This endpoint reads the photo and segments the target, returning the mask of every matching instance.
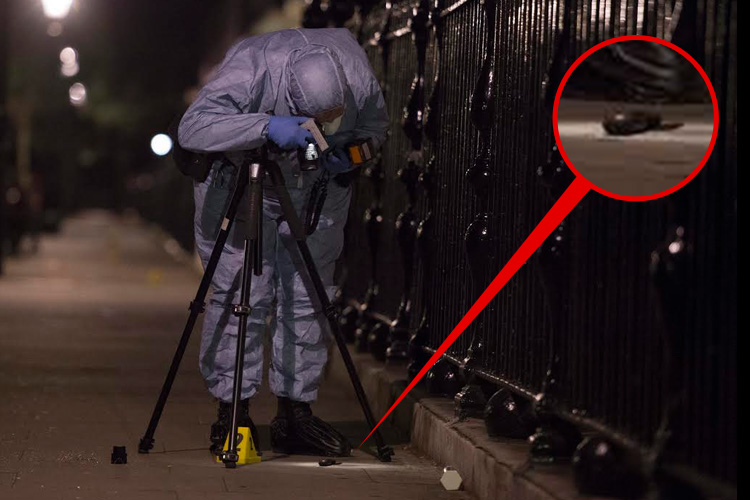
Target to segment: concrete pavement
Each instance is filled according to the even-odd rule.
[[[252,404],[250,412],[260,428],[264,462],[230,471],[212,461],[207,449],[209,428],[215,417],[215,404],[205,390],[197,366],[197,330],[194,335],[156,436],[156,449],[148,456],[136,452],[175,347],[199,278],[193,270],[173,258],[138,218],[119,219],[105,212],[89,212],[67,220],[60,234],[42,238],[40,254],[9,260],[5,276],[0,279],[0,499],[160,499],[181,500],[206,499],[348,499],[371,498],[394,499],[469,499],[466,492],[445,492],[439,484],[440,468],[401,445],[393,463],[384,465],[360,450],[337,466],[320,468],[315,457],[275,456],[268,449],[268,425],[275,411],[275,401],[266,386]],[[324,384],[314,412],[338,426],[356,443],[367,431],[351,389],[333,379]],[[110,465],[112,445],[127,445],[128,465]]]
[[[668,128],[670,124],[683,124],[675,129],[659,130],[628,136],[613,136],[606,134],[601,124],[606,112],[629,109],[628,104],[608,102],[561,99],[558,117],[558,129],[564,150],[577,170],[597,186],[620,195],[641,196],[655,194],[671,188],[683,181],[696,168],[707,151],[713,131],[712,105],[694,104],[676,104],[660,106],[664,125]]]

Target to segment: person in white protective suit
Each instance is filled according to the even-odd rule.
[[[180,145],[187,150],[204,153],[227,153],[222,160],[215,160],[205,181],[194,183],[196,247],[205,267],[210,255],[238,173],[237,161],[228,161],[233,152],[248,151],[269,143],[270,159],[280,164],[294,207],[304,221],[312,185],[326,172],[331,179],[316,230],[307,241],[322,279],[332,297],[334,265],[343,247],[343,236],[352,190],[342,179],[353,169],[345,146],[368,138],[376,149],[385,141],[389,121],[382,93],[364,52],[347,29],[292,29],[246,38],[231,48],[212,79],[204,86],[181,120],[178,135]],[[252,425],[248,412],[248,402],[262,384],[263,338],[267,317],[271,317],[272,347],[268,384],[278,399],[278,413],[271,425],[272,448],[279,452],[348,455],[351,448],[346,439],[328,424],[311,414],[309,403],[315,401],[327,354],[329,329],[274,191],[265,189],[263,204],[263,276],[253,278],[250,300],[251,311],[245,348],[240,425]],[[219,400],[219,416],[211,431],[212,451],[221,450],[229,428],[238,318],[232,314],[232,305],[239,302],[244,237],[247,231],[247,203],[243,201],[212,281],[213,293],[206,310],[202,334],[199,365],[210,392]],[[299,125],[311,117],[323,124],[323,131],[334,152],[321,158],[318,170],[301,171],[297,151],[313,141],[311,133]]]

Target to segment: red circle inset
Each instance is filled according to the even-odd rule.
[[[641,35],[628,35],[609,39],[594,46],[581,55],[566,72],[557,90],[554,103],[552,120],[555,140],[562,158],[575,175],[585,181],[591,189],[611,198],[627,201],[646,201],[660,198],[676,191],[684,186],[696,176],[708,160],[714,148],[718,133],[719,114],[717,98],[713,87],[703,68],[684,50],[668,41],[656,37]],[[590,181],[574,166],[563,147],[558,128],[558,112],[561,96],[565,85],[575,69],[588,57],[602,48],[611,44],[631,40],[638,40],[655,42],[670,48],[680,54],[694,66],[703,79],[711,97],[713,112],[713,123],[711,140],[707,149],[699,164],[686,178],[676,185],[659,193],[641,196],[630,196],[617,194],[599,187]]]

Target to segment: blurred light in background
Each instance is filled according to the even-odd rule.
[[[52,21],[48,26],[47,30],[47,34],[52,37],[56,37],[62,34],[63,28],[63,24],[57,21]]]
[[[65,47],[60,53],[60,61],[65,65],[71,65],[77,62],[77,51],[71,47]]]
[[[172,139],[166,134],[161,133],[154,136],[151,141],[151,148],[154,153],[159,156],[164,156],[168,154],[171,150],[173,145]]]
[[[80,68],[78,64],[79,63],[75,63],[71,65],[63,65],[61,68],[61,74],[66,77],[70,77],[74,76],[78,73]]]
[[[22,198],[22,194],[19,188],[14,186],[9,188],[6,192],[6,200],[7,204],[12,206],[18,204]]]
[[[81,82],[77,82],[70,86],[69,95],[70,103],[75,106],[81,106],[85,104],[87,97],[87,92],[85,87]]]
[[[75,76],[79,71],[78,54],[76,50],[70,47],[65,47],[60,53],[59,57],[62,64],[61,69],[61,73],[63,76],[70,77]]]
[[[54,19],[61,19],[67,16],[74,0],[42,0],[44,12],[47,17]]]

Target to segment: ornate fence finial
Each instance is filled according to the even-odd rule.
[[[430,315],[428,302],[430,293],[433,288],[432,249],[432,218],[434,198],[433,185],[436,162],[435,150],[438,142],[439,114],[438,105],[440,98],[440,73],[439,68],[442,56],[443,34],[443,23],[438,6],[440,0],[434,0],[431,16],[436,45],[435,70],[432,91],[424,112],[424,131],[430,142],[431,157],[419,175],[418,181],[425,198],[426,212],[417,229],[417,241],[419,256],[423,272],[422,293],[423,310],[419,326],[409,341],[409,349],[410,363],[408,367],[409,379],[413,378],[424,365],[429,357],[422,348],[428,344],[430,336]]]
[[[560,372],[559,368],[560,360],[559,356],[564,314],[567,303],[566,288],[569,282],[567,255],[568,241],[567,221],[562,221],[537,250],[538,264],[536,268],[543,291],[550,320],[549,359],[546,375],[533,409],[540,424],[531,439],[531,460],[538,463],[548,463],[569,460],[582,437],[579,430],[572,424],[559,418],[557,411],[560,405],[558,390]],[[545,80],[545,105],[551,118],[555,94],[568,65],[570,46],[570,32],[571,18],[574,14],[571,0],[564,0],[555,18],[558,23],[561,15],[563,25],[555,44],[555,49]],[[553,146],[546,164],[537,169],[537,173],[548,192],[549,199],[554,201],[564,192],[572,177],[557,148]]]
[[[404,110],[402,125],[404,131],[410,142],[411,149],[406,158],[406,163],[397,173],[399,179],[405,184],[408,197],[407,205],[396,221],[396,236],[401,250],[404,276],[402,294],[399,309],[390,329],[390,344],[387,354],[388,361],[403,361],[408,359],[409,331],[411,320],[411,308],[416,236],[418,221],[415,209],[419,174],[423,164],[422,142],[424,111],[424,82],[426,51],[429,34],[428,28],[430,15],[429,1],[421,0],[413,10],[410,25],[417,56],[417,71],[411,86],[411,94]]]
[[[364,171],[364,177],[370,180],[373,191],[372,202],[363,215],[363,221],[366,229],[368,244],[370,252],[370,276],[368,288],[361,306],[355,336],[355,347],[358,352],[372,351],[375,357],[384,358],[387,340],[381,329],[375,331],[376,322],[371,314],[379,293],[379,285],[377,281],[377,264],[380,235],[383,222],[382,203],[382,185],[385,179],[384,158],[381,150],[376,158]],[[388,35],[390,30],[392,11],[392,2],[386,2],[384,19],[379,31],[375,36],[380,54],[382,71],[380,85],[384,97],[387,91],[388,69],[391,41]]]
[[[473,298],[477,298],[485,289],[491,276],[494,275],[496,246],[489,210],[489,192],[492,180],[492,128],[495,123],[496,83],[496,28],[497,6],[496,0],[481,0],[485,13],[485,54],[481,70],[476,82],[470,103],[470,115],[472,123],[480,133],[480,142],[479,151],[472,166],[465,172],[465,177],[475,192],[479,210],[465,232],[464,238],[467,258],[471,273]],[[467,383],[455,397],[455,409],[460,419],[469,416],[481,417],[487,403],[487,399],[474,372],[484,356],[484,338],[485,320],[479,319],[471,324],[472,340],[462,367]]]

